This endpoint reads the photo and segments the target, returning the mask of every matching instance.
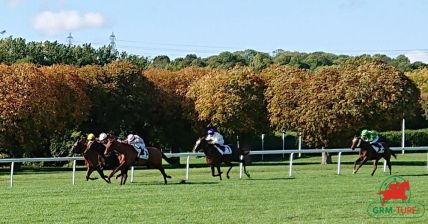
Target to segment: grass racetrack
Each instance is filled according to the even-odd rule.
[[[71,184],[71,168],[60,170],[38,169],[40,170],[26,169],[15,173],[13,189],[9,187],[9,170],[6,166],[0,170],[0,223],[177,223],[348,223],[428,223],[428,213],[419,218],[373,218],[368,215],[367,210],[369,203],[379,201],[380,196],[376,194],[384,180],[389,176],[382,172],[383,167],[381,162],[375,175],[371,178],[372,163],[368,162],[353,176],[351,162],[356,159],[356,155],[344,155],[342,159],[342,175],[337,175],[337,164],[319,165],[320,157],[311,157],[296,159],[293,163],[293,177],[288,177],[288,160],[276,162],[254,163],[247,168],[253,177],[239,179],[238,174],[239,168],[235,167],[229,180],[225,178],[221,181],[217,178],[211,177],[209,167],[191,168],[189,181],[181,183],[185,176],[185,169],[165,169],[173,177],[166,186],[158,170],[146,170],[136,169],[133,184],[129,176],[127,185],[120,186],[115,179],[111,185],[100,179],[88,182],[84,180],[85,171],[81,169],[76,174],[76,186]],[[411,189],[412,200],[428,208],[428,173],[426,163],[427,153],[409,153],[392,160],[393,175],[399,175],[409,180]],[[193,163],[203,163],[204,158],[192,159]],[[337,162],[337,158],[333,155],[333,162]],[[92,177],[98,177],[98,173],[93,173]]]

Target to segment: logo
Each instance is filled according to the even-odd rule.
[[[424,213],[425,209],[423,205],[411,201],[412,197],[410,181],[400,176],[390,176],[382,183],[379,189],[376,193],[379,197],[379,201],[370,203],[367,210],[368,214],[373,217],[380,218],[413,218],[422,217]]]

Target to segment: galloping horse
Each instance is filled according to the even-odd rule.
[[[391,165],[390,158],[391,160],[391,155],[395,158],[397,158],[395,154],[389,147],[385,142],[381,142],[384,148],[384,152],[382,153],[377,153],[370,143],[360,138],[362,137],[354,137],[352,141],[351,149],[353,150],[356,148],[360,148],[359,154],[359,158],[355,161],[353,171],[354,174],[356,174],[360,167],[368,161],[366,160],[373,160],[373,166],[374,166],[373,170],[371,174],[373,176],[377,168],[378,162],[381,158],[384,158],[387,163],[391,176]],[[361,162],[360,163],[357,169],[356,167],[357,161],[358,162]]]
[[[110,180],[106,178],[108,177],[103,173],[103,169],[115,169],[119,164],[119,160],[117,156],[113,155],[106,157],[104,154],[105,146],[99,142],[95,141],[89,144],[85,139],[78,139],[73,145],[69,153],[76,153],[83,154],[85,161],[87,167],[86,180],[94,180],[97,178],[91,178],[90,175],[95,169],[103,179],[108,183],[110,183]]]
[[[137,157],[138,153],[137,152],[132,145],[124,143],[117,141],[115,137],[109,136],[107,145],[104,154],[107,156],[114,150],[123,156],[123,160],[120,161],[120,165],[108,176],[108,181],[116,172],[121,171],[121,185],[125,184],[128,175],[127,173],[130,167],[134,165],[141,166],[146,166],[149,168],[159,169],[164,179],[164,183],[167,184],[167,178],[172,178],[166,174],[164,169],[162,165],[162,158],[166,160],[168,163],[173,164],[173,161],[157,148],[153,147],[147,147],[149,154],[149,158],[146,160],[142,160]]]
[[[230,166],[227,172],[227,178],[230,179],[229,173],[233,166],[232,162],[239,162],[243,164],[244,172],[249,178],[250,176],[246,169],[246,160],[239,157],[249,155],[249,151],[243,149],[239,149],[233,146],[230,146],[232,150],[232,154],[223,155],[211,144],[209,144],[205,137],[201,137],[197,140],[192,152],[203,151],[206,157],[207,164],[210,165],[212,174],[213,177],[218,176],[220,177],[220,180],[222,180],[220,167],[222,163],[224,163],[229,166]],[[218,174],[215,174],[214,167],[217,167]]]

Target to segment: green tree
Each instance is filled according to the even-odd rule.
[[[152,66],[155,68],[167,68],[167,67],[170,63],[171,62],[169,57],[165,55],[159,55],[161,56],[157,56],[153,59],[152,64]]]

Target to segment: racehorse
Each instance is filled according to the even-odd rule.
[[[121,185],[125,184],[128,175],[127,173],[130,167],[134,165],[139,166],[146,166],[150,168],[158,169],[162,174],[164,179],[164,183],[167,184],[167,178],[171,178],[171,176],[167,175],[162,165],[162,158],[166,160],[168,163],[173,164],[173,161],[157,148],[153,147],[147,147],[148,153],[149,151],[149,156],[147,160],[142,160],[137,157],[138,153],[137,152],[132,145],[124,143],[117,141],[114,136],[109,136],[107,145],[104,153],[106,156],[110,154],[114,150],[118,152],[124,159],[120,161],[120,165],[106,178],[110,179],[116,172],[121,171]]]
[[[106,157],[104,154],[105,146],[97,141],[91,142],[90,144],[84,139],[78,139],[73,145],[69,153],[77,153],[82,154],[85,160],[85,163],[87,167],[86,180],[94,180],[97,178],[91,178],[90,175],[95,169],[103,179],[108,183],[110,183],[110,180],[106,178],[108,177],[103,173],[103,169],[115,169],[119,164],[119,160],[117,156],[113,155]]]
[[[244,172],[249,178],[250,176],[246,169],[246,159],[241,159],[241,156],[245,156],[249,154],[249,150],[239,149],[231,145],[230,146],[232,150],[232,154],[223,155],[216,149],[214,145],[208,143],[205,137],[200,137],[196,142],[194,147],[193,152],[203,151],[206,157],[207,164],[211,167],[211,172],[213,177],[218,176],[222,180],[221,164],[224,163],[229,166],[227,173],[227,178],[230,179],[229,173],[233,166],[232,162],[238,162],[243,164]],[[217,170],[218,174],[215,174],[214,168],[218,169]]]
[[[353,173],[356,174],[360,167],[364,164],[369,160],[373,160],[373,166],[374,166],[373,170],[371,174],[373,176],[377,168],[378,162],[381,158],[384,158],[387,163],[391,176],[391,164],[390,160],[391,158],[391,154],[395,159],[397,158],[395,154],[389,147],[385,142],[381,142],[381,143],[384,148],[384,152],[382,153],[377,153],[370,143],[366,141],[365,141],[360,137],[355,136],[352,141],[351,149],[355,151],[355,148],[360,148],[359,155],[358,159],[356,160],[354,164]],[[358,162],[361,162],[360,163],[357,169],[356,167],[357,161]]]

